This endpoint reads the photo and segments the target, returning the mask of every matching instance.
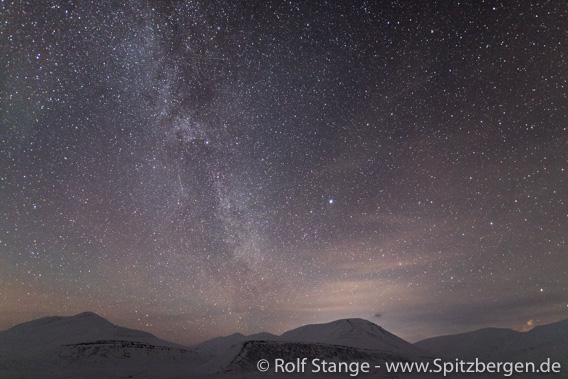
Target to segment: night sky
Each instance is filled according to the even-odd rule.
[[[568,318],[568,6],[566,2],[412,1],[3,1],[0,10],[0,330],[35,318],[92,311],[120,325],[149,331],[163,338],[188,345],[223,334],[267,332],[278,333],[305,324],[351,317],[365,318],[410,341],[489,326],[519,329]]]

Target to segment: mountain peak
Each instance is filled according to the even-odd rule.
[[[57,331],[66,335],[70,335],[73,333],[77,333],[81,334],[87,331],[95,330],[110,329],[117,327],[109,321],[93,312],[84,312],[73,316],[57,316],[45,317],[20,324],[8,330],[14,332],[28,334],[32,335],[36,333],[52,332]]]
[[[73,316],[69,317],[70,320],[86,322],[93,323],[93,324],[102,323],[106,325],[110,324],[111,325],[115,325],[103,317],[95,313],[90,311],[86,311]]]
[[[335,321],[334,323],[339,324],[347,324],[355,328],[377,328],[383,330],[385,330],[383,328],[376,324],[368,320],[360,318],[349,318],[345,319],[340,319]]]
[[[90,343],[98,341],[131,341],[145,343],[158,346],[165,346],[182,348],[182,346],[161,340],[147,332],[117,326],[94,312],[84,312],[71,316],[61,316],[45,317],[17,325],[3,332],[3,337],[9,339],[18,339],[23,346],[28,342],[33,349],[43,346],[58,346],[81,343]]]
[[[85,312],[80,313],[72,317],[84,317],[95,316],[100,317],[99,315],[93,312],[89,311],[85,311]]]
[[[310,343],[320,343],[345,346],[368,349],[408,353],[416,355],[420,355],[424,352],[409,343],[387,331],[381,327],[367,320],[359,318],[350,318],[348,319],[342,319],[323,324],[318,324],[306,325],[282,334],[279,339],[283,341]]]

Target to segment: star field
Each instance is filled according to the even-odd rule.
[[[169,1],[4,1],[0,4],[0,329],[42,316],[93,311],[118,324],[151,332],[162,338],[186,344],[230,333],[282,332],[305,323],[325,322],[346,317],[364,317],[409,340],[491,326],[519,328],[568,318],[568,122],[567,7],[564,2],[497,2],[485,1],[423,2]]]

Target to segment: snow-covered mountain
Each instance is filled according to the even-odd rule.
[[[0,377],[50,377],[54,378],[91,377],[125,377],[137,372],[148,372],[161,365],[165,365],[176,372],[188,365],[195,365],[200,360],[200,354],[183,346],[162,340],[147,332],[120,327],[91,312],[85,312],[75,316],[65,317],[47,317],[20,324],[0,333]]]
[[[186,347],[161,340],[149,333],[117,326],[90,311],[72,317],[48,317],[21,324],[0,333],[0,377],[47,377],[58,378],[87,377],[99,378],[145,377],[184,378],[211,376],[222,377],[248,377],[259,373],[256,368],[257,359],[281,359],[291,361],[299,357],[326,359],[330,361],[358,361],[381,362],[385,360],[403,361],[429,359],[423,357],[424,352],[381,328],[365,320],[351,319],[320,325],[308,325],[277,336],[269,333],[263,333],[247,336],[238,333],[225,337],[218,337],[193,347]]]
[[[280,377],[284,378],[297,377],[304,378],[316,376],[329,377],[347,377],[365,375],[375,378],[397,378],[395,374],[387,374],[384,361],[392,362],[431,361],[430,357],[419,357],[385,351],[355,348],[345,346],[314,343],[308,343],[277,341],[248,341],[243,344],[237,355],[229,362],[224,364],[219,373],[226,375],[235,375],[239,377],[263,377],[257,368],[257,362],[262,359],[266,360],[272,364],[278,359],[295,363],[294,371],[275,375],[274,370],[270,370],[270,377]],[[369,365],[368,373],[360,372],[355,375],[357,369],[353,367],[349,371],[343,370],[342,372],[336,371],[340,362],[346,362],[352,365],[365,363]],[[424,375],[408,375],[404,378],[424,378]],[[305,358],[305,367],[301,366],[299,362]],[[321,364],[324,360],[326,362],[325,366]],[[314,365],[313,359],[317,360]],[[323,367],[327,367],[326,372]]]
[[[368,321],[361,319],[344,319],[328,323],[308,325],[286,332],[279,336],[268,333],[263,333],[247,336],[238,333],[225,337],[219,337],[202,343],[196,346],[196,351],[214,354],[215,358],[206,363],[207,371],[227,374],[231,373],[246,372],[248,376],[255,372],[256,368],[254,364],[261,358],[271,361],[277,358],[291,361],[299,357],[306,357],[309,361],[314,358],[337,360],[343,356],[347,362],[351,359],[369,359],[375,363],[387,359],[397,361],[422,361],[432,355],[388,332],[382,328]]]
[[[180,349],[186,349],[186,347],[162,340],[149,333],[143,331],[121,327],[114,324],[92,312],[85,312],[74,316],[66,317],[57,316],[53,317],[46,317],[20,324],[0,333],[0,341],[16,339],[29,348],[45,348],[46,346],[63,345],[91,342],[102,340],[123,340]]]
[[[213,339],[192,347],[185,347],[162,340],[149,333],[117,326],[94,313],[86,312],[72,317],[48,317],[21,324],[0,333],[0,378],[28,377],[73,378],[139,378],[274,377],[274,371],[260,373],[255,365],[262,358],[274,363],[277,358],[291,363],[300,358],[307,358],[306,374],[282,374],[282,377],[309,377],[313,366],[309,363],[315,358],[329,362],[366,362],[384,367],[384,362],[431,362],[436,357],[472,359],[479,358],[489,361],[542,361],[548,358],[561,363],[564,371],[568,368],[568,320],[535,328],[529,332],[523,333],[505,329],[485,329],[465,334],[432,338],[412,345],[371,322],[360,319],[344,319],[325,324],[307,325],[276,336],[269,333],[261,333],[249,336],[238,334]],[[424,377],[424,375],[388,374],[378,369],[371,369],[374,378],[403,378]],[[345,372],[338,377],[346,377]]]
[[[486,360],[494,357],[496,352],[504,347],[510,341],[518,336],[519,332],[510,329],[494,328],[485,328],[478,330],[461,334],[449,335],[430,338],[415,343],[416,346],[434,353],[441,357],[447,357],[451,358],[460,357],[467,358],[472,357]]]
[[[419,356],[426,354],[426,352],[389,332],[377,325],[364,319],[352,318],[354,319],[343,319],[324,324],[320,324],[306,325],[290,331],[286,332],[279,337],[279,340],[284,341],[308,343],[321,343],[353,347],[361,349],[369,349],[399,353]]]
[[[552,362],[560,362],[562,369],[560,377],[568,376],[568,319],[547,325],[538,326],[527,332],[520,332],[508,329],[486,328],[466,333],[435,337],[416,342],[416,346],[442,357],[453,359],[458,358],[466,360],[473,360],[477,358],[486,362],[532,362],[536,363],[545,362],[549,357]]]
[[[194,350],[198,352],[213,355],[217,355],[228,349],[239,347],[243,342],[250,341],[271,341],[278,340],[280,336],[265,332],[260,333],[247,336],[240,333],[235,333],[225,337],[217,337],[199,344],[194,347]]]

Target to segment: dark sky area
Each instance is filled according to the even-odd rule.
[[[565,1],[122,1],[1,1],[0,10],[0,330],[39,317],[93,311],[115,323],[152,332],[162,338],[188,344],[231,333],[280,332],[302,325],[350,317],[363,317],[412,342],[422,338],[492,326],[526,329],[531,326],[568,318],[568,7]]]

